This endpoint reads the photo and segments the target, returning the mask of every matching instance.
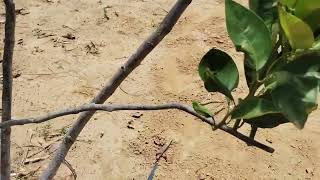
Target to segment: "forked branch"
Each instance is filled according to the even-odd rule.
[[[101,104],[105,102],[115,91],[134,69],[140,65],[143,60],[161,41],[171,30],[192,0],[178,0],[163,20],[160,25],[152,35],[144,41],[136,51],[127,61],[124,65],[120,67],[118,71],[110,80],[94,99],[91,101],[92,103]],[[47,169],[45,170],[40,179],[45,180],[52,179],[56,173],[61,164],[64,160],[68,152],[78,136],[87,123],[91,118],[96,111],[86,111],[80,115],[76,123],[70,128],[55,154]]]

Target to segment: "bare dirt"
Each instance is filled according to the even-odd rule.
[[[158,150],[166,143],[173,139],[173,143],[159,163],[154,179],[315,179],[320,179],[320,129],[319,112],[314,113],[303,130],[299,131],[292,124],[286,124],[271,130],[258,130],[257,140],[277,149],[273,154],[251,147],[221,131],[212,131],[208,125],[183,112],[171,111],[137,112],[97,113],[88,124],[71,150],[66,159],[76,171],[79,180],[130,179],[146,179],[150,172]],[[18,9],[16,43],[14,58],[14,90],[13,115],[17,118],[39,115],[66,107],[84,104],[90,101],[138,46],[156,27],[176,0],[27,0],[16,0],[16,8]],[[128,78],[108,101],[108,103],[151,103],[182,102],[190,105],[193,99],[202,102],[215,101],[210,106],[213,112],[225,107],[224,98],[216,93],[210,94],[206,92],[197,73],[197,66],[204,53],[214,46],[227,51],[237,60],[238,67],[242,73],[242,55],[235,52],[226,32],[224,21],[224,4],[222,0],[196,0],[190,6],[173,30]],[[31,125],[13,128],[12,155],[14,178],[36,179],[47,164],[60,139],[77,116],[73,115],[39,125]],[[62,165],[55,179],[72,179],[72,174],[66,165]],[[2,4],[0,20],[0,42],[3,42],[4,28],[4,9]],[[243,75],[241,83],[235,94],[243,97],[247,91]],[[242,132],[248,133],[247,127]]]

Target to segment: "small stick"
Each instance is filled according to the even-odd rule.
[[[42,161],[50,157],[48,154],[47,156],[35,158],[30,159],[26,159],[24,163],[25,164],[35,163],[41,161]]]
[[[154,163],[158,163],[161,158],[162,158],[164,154],[169,148],[173,141],[174,140],[170,140],[170,142],[164,145],[156,154],[156,162]]]
[[[65,162],[63,162],[71,172],[74,178],[74,180],[78,179],[77,178],[77,174],[75,170],[70,163],[66,160],[63,161]]]
[[[158,149],[160,150],[156,153],[156,160],[148,177],[147,180],[153,180],[153,178],[155,174],[155,172],[158,166],[158,163],[161,158],[162,156],[163,158],[164,153],[168,150],[173,141],[174,140],[169,140],[171,141],[160,148],[162,149]]]
[[[45,146],[40,148],[42,148],[42,149],[28,156],[28,158],[30,158],[44,151],[48,148],[53,144],[56,142],[61,140],[62,139],[64,138],[62,137],[59,138],[55,140],[50,143],[49,143]]]

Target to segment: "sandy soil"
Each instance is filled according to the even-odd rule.
[[[300,131],[288,123],[272,130],[258,131],[257,139],[277,149],[273,154],[251,147],[221,131],[212,131],[209,126],[184,113],[173,111],[139,112],[97,113],[84,130],[68,155],[66,159],[76,171],[79,180],[130,179],[146,179],[150,172],[158,149],[168,141],[173,140],[165,159],[161,159],[154,179],[310,179],[320,179],[320,129],[319,112],[314,113],[304,130]],[[17,17],[17,42],[14,58],[14,98],[13,113],[16,118],[43,114],[50,111],[86,103],[99,91],[117,69],[135,49],[155,28],[176,0],[16,0],[17,7],[20,11]],[[227,36],[224,21],[224,5],[222,0],[196,0],[188,9],[171,33],[163,41],[128,78],[108,101],[110,103],[160,103],[176,101],[190,104],[194,99],[202,102],[217,101],[211,107],[212,111],[217,111],[225,106],[223,97],[218,94],[207,94],[197,73],[197,66],[204,53],[214,46],[229,52],[236,60],[242,72],[241,54],[236,53]],[[36,179],[49,160],[60,139],[77,116],[75,115],[62,118],[45,124],[17,127],[13,129],[13,172],[25,179]],[[63,164],[56,179],[72,179],[71,171]],[[235,93],[241,96],[245,95],[246,87],[242,75],[241,84]],[[3,42],[4,15],[0,15],[0,42]],[[1,13],[5,10],[2,4]],[[243,132],[248,133],[245,127]],[[27,162],[36,160],[40,162]]]

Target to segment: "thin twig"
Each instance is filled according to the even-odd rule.
[[[166,144],[162,147],[161,148],[156,155],[156,162],[154,163],[158,163],[161,158],[162,158],[164,154],[169,148],[173,141],[174,140],[170,140],[170,142]]]
[[[71,172],[73,176],[74,180],[78,179],[77,178],[77,174],[76,171],[72,166],[67,160],[63,160],[65,161],[63,162]]]
[[[218,104],[216,103],[221,104],[225,102],[222,101],[210,101],[206,102],[200,103],[203,107],[204,106],[211,104]]]
[[[50,157],[51,156],[47,155],[46,156],[34,158],[30,158],[25,160],[24,163],[25,164],[27,164],[39,162],[44,160]]]
[[[162,40],[172,29],[182,14],[191,2],[193,0],[178,0],[156,30],[151,36],[144,41],[136,51],[118,71],[92,101],[92,103],[102,104],[112,95],[119,86],[128,76],[135,68],[139,66],[144,59]],[[63,141],[60,145],[48,167],[41,176],[40,180],[49,180],[53,178],[61,164],[64,160],[68,152],[78,136],[87,123],[91,118],[94,115],[95,111],[89,111],[81,114],[75,124],[71,128],[66,135]]]
[[[131,110],[141,110],[139,111],[146,110],[162,110],[177,109],[183,111],[192,115],[200,119],[205,122],[214,127],[215,125],[215,120],[212,118],[207,118],[200,115],[194,111],[192,107],[187,105],[176,103],[166,103],[168,104],[156,105],[126,104],[123,105],[119,104],[92,104],[84,105],[72,108],[69,108],[61,111],[53,112],[43,116],[32,118],[21,119],[13,120],[6,122],[0,123],[0,128],[4,128],[12,126],[29,124],[36,123],[40,123],[59,117],[72,114],[76,114],[85,111],[96,111],[98,110],[110,112],[116,111]],[[224,131],[249,144],[257,147],[271,153],[275,150],[271,148],[248,137],[242,134],[223,124],[218,128]]]
[[[12,63],[14,47],[15,39],[15,26],[16,22],[15,11],[15,5],[13,0],[4,0],[6,13],[5,30],[4,50],[3,59],[2,66],[3,64],[3,80],[2,103],[2,122],[6,122],[11,119],[12,97]],[[11,171],[10,163],[11,133],[11,128],[7,128],[5,129],[1,129],[1,155],[0,159],[1,159],[0,165],[1,169],[1,173],[0,180],[9,180]]]
[[[64,137],[59,137],[61,138],[58,138],[55,140],[49,143],[43,147],[40,148],[42,149],[38,151],[33,153],[33,154],[27,156],[27,158],[30,158],[48,149],[50,146],[58,141],[59,141]]]
[[[138,95],[130,93],[126,91],[120,86],[119,85],[119,89],[124,93],[128,95],[138,97],[142,95]]]
[[[155,176],[156,168],[157,170],[159,160],[163,157],[164,153],[168,150],[173,141],[174,140],[170,140],[170,142],[161,147],[161,148],[156,155],[156,159],[155,163],[154,163],[150,173],[147,179],[148,180],[153,180],[154,174]]]

